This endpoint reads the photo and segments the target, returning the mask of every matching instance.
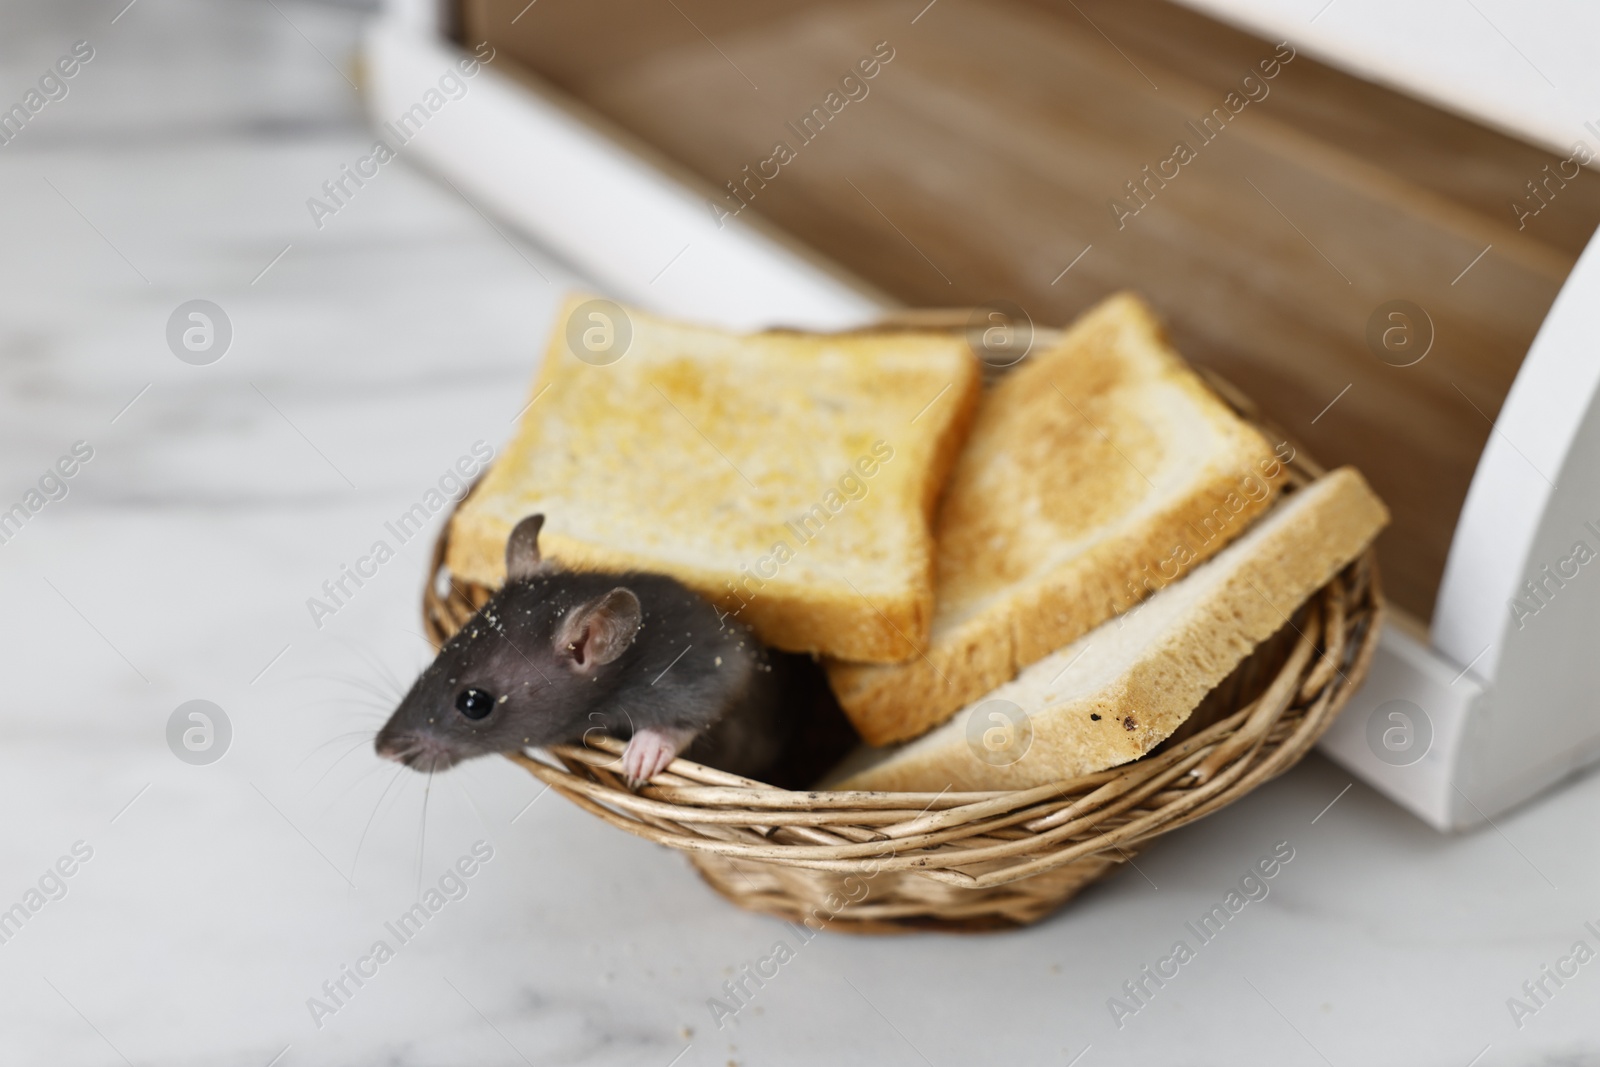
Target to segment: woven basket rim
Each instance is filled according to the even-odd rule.
[[[551,763],[521,753],[507,756],[582,808],[616,827],[680,850],[836,872],[873,875],[890,870],[912,871],[972,890],[1006,884],[1108,848],[1132,849],[1148,839],[1212,813],[1290,767],[1321,735],[1367,669],[1376,644],[1379,603],[1375,595],[1358,641],[1339,641],[1350,654],[1340,660],[1332,648],[1314,656],[1316,627],[1306,627],[1271,687],[1261,697],[1159,755],[1149,755],[1108,770],[1021,790],[939,794],[854,791],[788,790],[743,779],[681,759],[636,793],[611,772],[624,747],[621,741],[602,737],[589,746],[562,746],[550,749]],[[1168,787],[1186,785],[1188,794],[1085,838],[1085,832],[1128,812]],[[950,853],[939,847],[972,840],[1017,825],[1031,836]],[[1270,736],[1290,702],[1310,689],[1316,695],[1285,736]],[[974,875],[969,867],[1017,856],[1024,861]],[[1343,582],[1337,579],[1321,592],[1323,603],[1339,603],[1328,594]],[[1037,857],[1029,855],[1076,837],[1082,839]],[[858,830],[855,841],[837,837],[845,828]],[[1354,567],[1371,566],[1370,550]],[[794,832],[788,841],[775,834],[784,828]]]

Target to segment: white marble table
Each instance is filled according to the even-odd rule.
[[[1350,1064],[1425,1067],[1600,1063],[1600,962],[1583,966],[1517,1027],[1506,1001],[1600,927],[1599,780],[1590,776],[1470,837],[1441,838],[1317,757],[1230,809],[1168,839],[1052,921],[1003,937],[816,938],[723,1030],[706,1006],[726,978],[787,934],[781,923],[735,911],[705,888],[679,856],[602,827],[504,761],[479,761],[424,784],[380,765],[366,743],[398,686],[428,658],[415,617],[425,546],[411,542],[318,630],[304,605],[477,440],[503,444],[567,269],[532,247],[511,243],[447,187],[400,162],[317,230],[304,201],[370,143],[347,73],[361,11],[295,2],[151,0],[36,4],[0,7],[0,103],[9,104],[80,39],[96,54],[0,155],[0,509],[20,499],[79,440],[94,454],[1,549],[0,907],[39,905],[0,945],[0,1062],[8,1065],[617,1064]],[[1278,841],[1295,851],[1270,888],[1118,1027],[1106,1005]],[[196,297],[223,307],[235,334],[225,358],[201,367],[175,359],[164,337],[169,314]],[[169,715],[193,698],[216,702],[233,727],[225,758],[199,767],[177,760],[165,740]],[[386,929],[479,840],[494,850],[453,899],[403,945]],[[335,1002],[322,991],[382,938],[397,951]]]

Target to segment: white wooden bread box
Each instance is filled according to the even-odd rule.
[[[363,70],[375,129],[412,114],[400,156],[446,177],[470,198],[576,264],[618,298],[684,317],[746,328],[779,323],[832,329],[871,320],[896,305],[959,306],[1011,299],[1042,325],[1056,325],[1112,288],[1139,288],[1170,318],[1179,348],[1259,400],[1265,413],[1326,464],[1357,462],[1397,514],[1380,544],[1386,583],[1403,621],[1388,628],[1370,678],[1321,745],[1326,753],[1436,827],[1455,830],[1490,819],[1600,758],[1600,253],[1590,239],[1600,218],[1600,125],[1563,111],[1524,52],[1546,42],[1600,33],[1600,16],[1560,7],[1521,21],[1518,44],[1441,1],[1413,5],[1392,24],[1310,5],[1264,0],[1193,0],[1193,10],[1155,4],[743,4],[683,1],[634,18],[626,0],[580,5],[573,0],[391,0],[366,37]],[[482,40],[493,55],[440,108],[424,99]],[[787,122],[836,89],[851,99],[803,131]],[[857,63],[882,40],[894,54],[868,80]],[[1175,162],[1170,142],[1187,137],[1197,159]],[[787,140],[795,160],[775,163],[771,142]]]

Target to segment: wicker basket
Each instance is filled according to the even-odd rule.
[[[820,928],[866,933],[927,929],[970,931],[1005,929],[1039,920],[1091,883],[1112,873],[1153,838],[1217,810],[1296,763],[1323,733],[1367,670],[1377,641],[1382,606],[1376,562],[1370,549],[1323,588],[1223,682],[1176,735],[1137,761],[1105,771],[1016,792],[922,793],[795,791],[745,779],[680,759],[636,794],[612,771],[624,746],[605,738],[590,747],[555,747],[547,761],[519,753],[510,757],[564,796],[613,826],[684,851],[715,890],[740,906]],[[491,589],[450,579],[444,568],[448,523],[433,551],[433,577],[424,596],[424,622],[429,639],[440,646],[488,599]],[[1291,485],[1303,485],[1321,472],[1303,458],[1291,465]]]
[[[562,795],[613,826],[685,852],[712,888],[742,907],[820,928],[859,933],[889,933],[920,929],[967,932],[1009,929],[1037,921],[1125,863],[1151,839],[1218,810],[1297,763],[1325,731],[1367,672],[1376,647],[1383,608],[1375,554],[1370,548],[1329,582],[1214,689],[1176,733],[1139,760],[1108,770],[1024,790],[958,793],[838,792],[782,789],[680,759],[636,793],[614,772],[624,745],[603,737],[587,747],[557,746],[540,759],[523,754],[508,756]],[[491,596],[491,588],[452,579],[445,566],[449,523],[436,541],[423,606],[425,633],[438,648]],[[1225,402],[1273,441],[1290,441],[1241,390],[1204,368],[1195,368]],[[879,328],[968,328],[972,309],[905,310],[884,319]],[[1285,491],[1301,489],[1325,472],[1296,445]],[[1055,330],[1035,330],[1036,343],[1060,336]],[[989,385],[1008,371],[985,366]]]

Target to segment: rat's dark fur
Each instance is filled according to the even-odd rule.
[[[601,732],[623,739],[644,728],[669,729],[693,740],[682,753],[686,758],[742,775],[756,775],[772,764],[787,739],[788,723],[770,656],[745,625],[718,612],[711,604],[669,576],[642,573],[562,572],[538,560],[538,517],[520,525],[507,549],[509,580],[442,648],[376,737],[377,753],[423,770],[442,769],[475,756],[581,741],[586,733]],[[457,709],[459,695],[474,687],[493,696],[493,710],[476,721]],[[583,654],[585,637],[600,654]]]

